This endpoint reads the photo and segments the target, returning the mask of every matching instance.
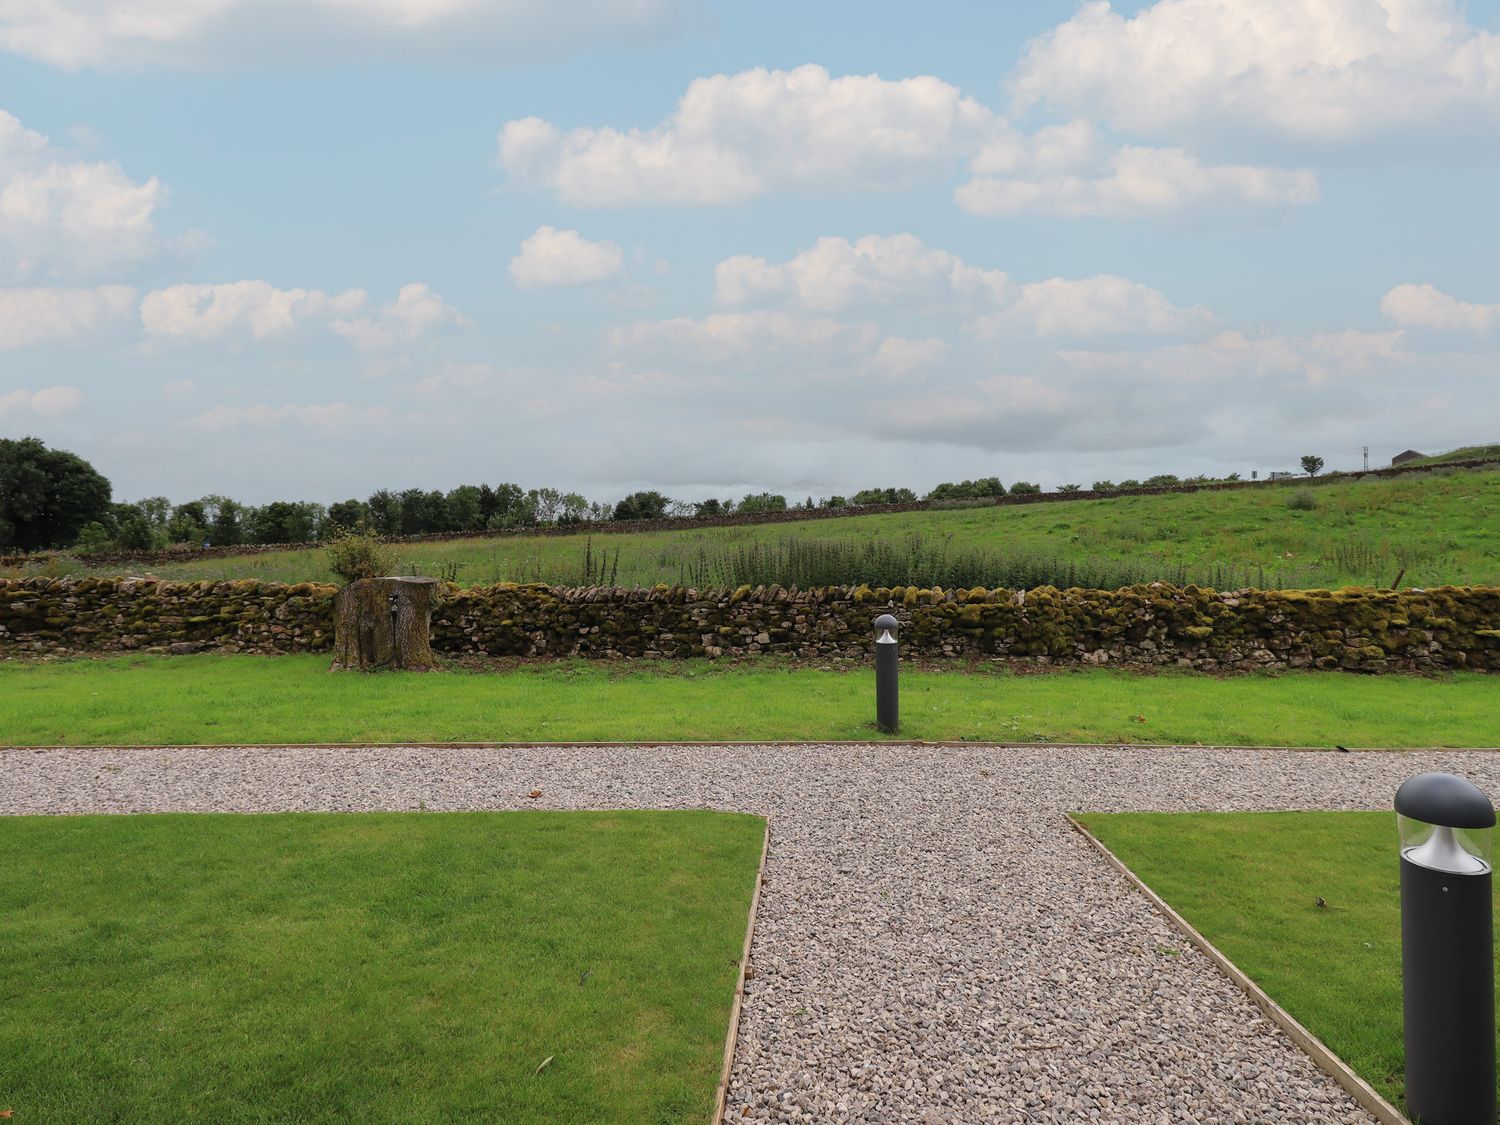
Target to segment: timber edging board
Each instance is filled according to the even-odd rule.
[[[1169,921],[1227,977],[1318,1066],[1332,1077],[1365,1109],[1383,1125],[1412,1125],[1411,1121],[1382,1096],[1318,1038],[1275,1001],[1233,962],[1142,880],[1104,844],[1070,813],[1068,822]]]
[[[710,1125],[722,1125],[725,1119],[729,1086],[737,1042],[739,1021],[742,1007],[747,970],[750,965],[751,948],[769,848],[770,826],[769,818],[766,822],[761,858],[756,874],[730,1015],[722,1064]]]

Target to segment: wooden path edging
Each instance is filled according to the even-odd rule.
[[[747,971],[750,965],[751,949],[770,841],[770,823],[767,819],[760,863],[757,870],[739,966],[720,1075],[710,1125],[722,1125],[725,1118],[730,1080],[738,1036],[738,1028],[742,1006]]]
[[[1413,1125],[1410,1121],[1302,1024],[1276,1002],[1233,962],[1211,943],[1070,813],[1068,822],[1175,927],[1180,931],[1221,971],[1247,995],[1253,1003],[1323,1070],[1336,1080],[1354,1099],[1383,1125]]]

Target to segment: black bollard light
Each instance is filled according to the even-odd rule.
[[[899,728],[899,667],[898,646],[895,634],[899,628],[899,621],[891,614],[881,614],[873,623],[876,633],[876,700],[878,729],[886,733],[896,733]]]
[[[1469,781],[1447,773],[1422,773],[1403,782],[1395,796],[1401,860],[1400,865],[1406,1094],[1408,1116],[1424,1125],[1495,1125],[1497,1112],[1494,990],[1491,843],[1497,814],[1489,799]]]

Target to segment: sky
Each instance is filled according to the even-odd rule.
[[[710,0],[133,0],[0,0],[0,437],[31,435],[85,457],[113,481],[117,497],[337,500],[378,490],[508,481],[612,500],[644,487],[687,501],[770,490],[797,499],[984,476],[1044,484],[1290,470],[1308,453],[1337,469],[1500,438],[1500,0],[1158,0],[1154,3],[729,3]]]

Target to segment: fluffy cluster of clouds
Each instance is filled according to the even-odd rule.
[[[1443,292],[1430,284],[1404,284],[1391,289],[1381,301],[1381,310],[1389,318],[1404,327],[1448,331],[1457,330],[1482,336],[1500,325],[1500,303],[1478,303],[1465,301]]]
[[[128,4],[102,4],[95,0],[8,0],[0,5],[0,48],[69,70],[162,67],[199,70],[294,62],[413,58],[491,65],[530,61],[595,45],[663,40],[700,21],[700,6],[693,0],[254,0],[133,0]]]
[[[809,249],[780,264],[749,256],[732,256],[716,266],[717,300],[725,306],[781,305],[821,313],[897,308],[962,316],[981,337],[1023,331],[1045,337],[1119,334],[1180,335],[1202,331],[1217,323],[1213,314],[1203,306],[1179,307],[1159,290],[1109,274],[1080,279],[1053,278],[1031,283],[1015,283],[1003,270],[973,266],[951,251],[930,247],[910,232],[890,236],[868,235],[853,241],[835,236],[821,238]]]
[[[447,328],[468,324],[460,313],[426,285],[417,282],[402,287],[394,299],[375,307],[364,290],[352,289],[335,294],[299,288],[282,289],[260,279],[217,284],[182,284],[151,290],[138,300],[134,287],[115,285],[87,288],[0,288],[0,348],[20,347],[50,340],[78,341],[108,329],[121,328],[137,320],[139,331],[149,341],[209,344],[260,342],[291,336],[304,327],[319,327],[347,340],[361,352],[382,352],[413,344]]]
[[[1203,163],[1181,150],[1112,143],[1085,122],[1028,136],[956,87],[930,75],[890,81],[875,75],[832,76],[821,66],[810,64],[790,70],[753,70],[692,81],[670,118],[650,128],[581,127],[565,130],[536,116],[509,121],[499,131],[498,162],[513,183],[550,191],[567,204],[583,207],[683,204],[728,206],[774,192],[836,193],[903,190],[944,181],[966,165],[971,177],[954,192],[959,206],[982,216],[1037,211],[1071,215],[1119,216],[1205,208],[1278,208],[1308,204],[1318,197],[1313,172]]]
[[[617,244],[607,241],[598,242],[590,241],[575,230],[559,230],[544,224],[522,242],[518,254],[509,262],[509,272],[517,285],[527,289],[571,286],[602,281],[621,275],[624,268],[624,253]]]
[[[26,128],[16,117],[0,108],[0,281],[103,273],[144,259],[159,249],[154,217],[165,198],[165,189],[154,177],[135,181],[116,162],[72,159],[41,133]]]
[[[833,76],[818,65],[714,75],[692,81],[669,118],[646,127],[563,127],[534,116],[508,121],[499,132],[498,161],[512,183],[548,191],[576,207],[738,203],[774,192],[888,191],[941,182],[966,169],[954,200],[972,214],[1001,217],[1028,213],[1113,218],[1211,213],[1264,213],[1313,204],[1319,197],[1317,174],[1306,164],[1338,146],[1349,149],[1378,138],[1476,140],[1492,148],[1500,114],[1500,36],[1470,26],[1453,0],[1159,0],[1129,18],[1096,0],[1031,44],[1009,81],[1010,112],[995,111],[938,77]],[[1237,148],[1264,154],[1269,142],[1295,161],[1288,164],[1222,157]],[[1036,127],[1016,124],[1039,111],[1055,119]]]
[[[1320,144],[1344,144],[1398,132],[1407,135],[1434,129],[1472,135],[1500,124],[1500,36],[1470,25],[1456,0],[1159,0],[1127,18],[1104,0],[1088,0],[1074,16],[1033,42],[1008,83],[1019,103],[1072,115],[1083,115],[1137,135],[1206,138],[1229,129]]]

